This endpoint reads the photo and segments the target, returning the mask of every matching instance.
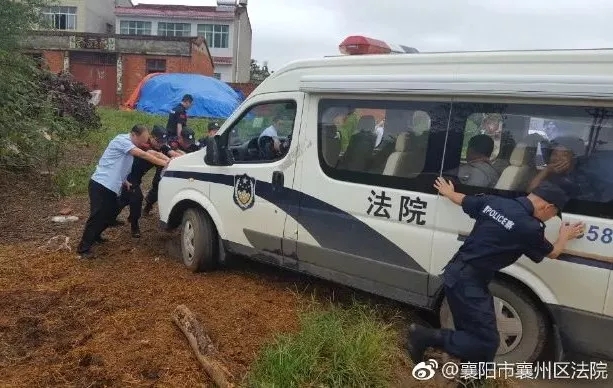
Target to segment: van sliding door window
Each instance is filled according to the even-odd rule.
[[[452,112],[443,168],[444,175],[459,184],[459,190],[466,193],[484,192],[512,196],[523,195],[544,180],[557,184],[567,192],[571,200],[564,211],[576,214],[613,218],[613,109],[601,107],[546,105],[473,103],[453,102]]]
[[[432,102],[385,100],[362,98],[354,99],[320,99],[318,109],[318,145],[320,166],[327,175],[337,180],[433,193],[432,183],[440,171],[450,106],[449,102]]]

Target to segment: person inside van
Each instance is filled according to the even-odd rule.
[[[595,195],[594,189],[589,178],[580,171],[580,165],[579,161],[585,152],[585,144],[583,140],[577,137],[565,136],[561,136],[550,142],[549,146],[550,154],[546,166],[533,178],[528,187],[528,191],[532,190],[544,181],[548,181],[561,187],[567,194],[571,198],[587,197]]]
[[[274,149],[277,153],[281,153],[281,143],[278,136],[278,131],[281,127],[283,118],[279,113],[272,119],[272,124],[263,130],[259,136],[258,144],[261,138],[266,136],[272,138],[273,145]]]
[[[458,168],[458,178],[462,184],[481,187],[493,187],[497,182],[500,176],[497,170],[492,164],[490,160],[491,155],[494,148],[494,140],[489,136],[485,134],[480,134],[471,138],[468,144],[466,157],[468,162]]]

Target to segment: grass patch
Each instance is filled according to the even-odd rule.
[[[274,342],[263,349],[246,378],[246,387],[313,387],[317,386],[338,387],[388,387],[393,377],[394,355],[397,350],[397,334],[390,325],[383,323],[374,310],[364,305],[355,303],[347,309],[333,305],[325,309],[311,308],[302,313],[300,322],[301,326],[297,333],[279,336]]]
[[[123,133],[128,133],[133,126],[137,124],[141,124],[150,128],[156,124],[166,127],[168,116],[152,115],[137,111],[125,111],[101,107],[97,111],[101,118],[102,128],[99,130],[89,132],[85,139],[88,143],[100,146],[103,150],[111,139],[118,134]],[[188,118],[188,126],[195,130],[197,140],[201,137],[205,136],[208,119],[200,119]]]
[[[56,192],[62,197],[87,193],[89,180],[95,169],[96,165],[94,164],[83,166],[77,166],[65,168],[58,171],[53,178],[53,182]]]

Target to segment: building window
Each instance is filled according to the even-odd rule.
[[[204,37],[207,43],[210,48],[229,48],[229,25],[207,24],[199,24],[197,32],[198,32],[198,36]]]
[[[187,37],[191,36],[191,23],[175,23],[159,22],[158,25],[158,36],[179,37]]]
[[[147,59],[147,72],[148,74],[155,73],[162,73],[166,72],[166,60],[164,59]]]
[[[120,21],[120,33],[124,35],[151,35],[152,26],[152,22],[136,21]]]
[[[213,77],[219,80],[221,80],[221,73],[215,73],[214,72]]]
[[[44,20],[49,28],[60,30],[76,30],[76,17],[77,7],[51,6],[53,7],[44,7],[42,12]]]

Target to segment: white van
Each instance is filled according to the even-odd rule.
[[[555,345],[557,359],[574,352],[600,359],[613,359],[613,65],[613,50],[571,50],[380,55],[351,55],[293,62],[269,76],[224,124],[213,142],[206,149],[172,160],[159,185],[160,220],[168,229],[181,228],[183,262],[193,271],[213,270],[227,251],[336,282],[439,313],[443,327],[454,325],[441,290],[440,272],[470,231],[474,221],[432,188],[435,178],[441,175],[454,180],[457,190],[467,194],[488,193],[506,196],[524,195],[536,176],[557,177],[574,196],[563,213],[564,221],[584,221],[588,227],[583,237],[570,243],[560,260],[546,259],[539,265],[524,257],[498,274],[492,285],[501,339],[497,361],[530,362]],[[495,146],[488,162],[497,170],[496,179],[471,179],[474,152],[465,152],[470,139],[484,134],[493,138]],[[564,170],[550,160],[553,154],[548,139],[538,133],[552,133],[578,145]],[[547,223],[546,235],[553,242],[561,221],[556,218]],[[278,151],[270,136],[259,135],[278,134]]]

